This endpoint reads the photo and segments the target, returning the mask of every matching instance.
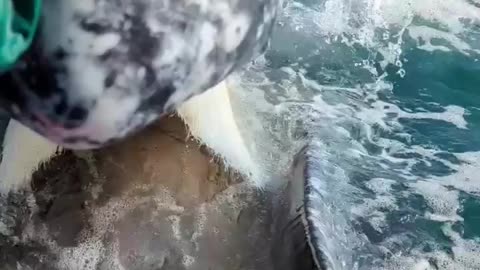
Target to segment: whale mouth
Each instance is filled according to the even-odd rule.
[[[331,269],[310,238],[315,228],[304,221],[310,216],[304,198],[307,179],[300,172],[305,170],[305,162],[294,163],[291,177],[287,177],[286,185],[274,190],[259,191],[248,184],[242,176],[230,169],[196,141],[188,138],[185,126],[178,117],[170,117],[157,122],[136,136],[128,138],[110,147],[90,151],[52,150],[52,156],[39,164],[30,176],[31,188],[0,195],[0,222],[5,225],[0,232],[0,263],[8,269],[21,265],[26,268],[41,269],[214,269],[318,270]],[[14,154],[19,155],[32,155],[25,150]],[[23,146],[32,148],[25,140]],[[17,137],[28,141],[28,136]]]

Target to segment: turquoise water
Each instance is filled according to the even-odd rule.
[[[348,269],[480,269],[480,159],[480,3],[474,0],[430,1],[425,0],[381,1],[306,0],[302,1],[287,1],[285,11],[274,34],[272,47],[265,57],[243,72],[238,80],[245,90],[244,98],[257,103],[257,118],[262,119],[262,132],[268,131],[274,142],[264,148],[272,153],[272,162],[277,164],[309,139],[302,134],[313,134],[313,141],[321,146],[326,176],[321,180],[332,184],[328,192],[337,194],[326,202],[336,233],[330,241],[342,243],[343,247],[333,245],[329,253]]]

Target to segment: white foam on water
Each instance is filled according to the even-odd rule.
[[[81,232],[84,234],[78,242],[78,245],[74,247],[60,248],[59,247],[55,248],[59,257],[58,259],[57,268],[66,270],[73,269],[81,269],[92,270],[97,269],[102,259],[107,255],[107,264],[108,263],[112,264],[115,259],[109,258],[112,254],[108,254],[108,246],[104,242],[104,238],[106,234],[112,227],[118,219],[122,217],[126,212],[130,208],[136,203],[126,197],[109,201],[104,207],[98,209],[94,209],[91,221],[93,232]]]
[[[406,27],[409,36],[417,40],[417,42],[423,41],[425,44],[419,46],[416,48],[432,51],[438,50],[443,51],[452,51],[452,48],[440,45],[434,45],[432,44],[435,39],[444,41],[457,51],[467,54],[471,51],[478,53],[480,52],[459,37],[463,34],[471,30],[466,26],[465,22],[480,23],[480,8],[475,6],[467,0],[425,0],[421,1],[415,0],[396,1],[392,0],[373,0],[377,3],[376,8],[376,13],[381,17],[383,22],[389,25],[402,25]],[[432,25],[423,25],[419,22],[412,22],[412,18],[420,18],[438,26],[432,28]]]
[[[351,211],[354,215],[365,218],[370,224],[377,232],[382,232],[386,225],[386,212],[381,210],[382,209],[396,210],[398,208],[396,200],[392,193],[392,185],[396,183],[396,182],[390,179],[378,178],[373,178],[366,183],[366,187],[375,193],[375,198],[371,199],[370,198],[364,199],[362,203],[354,206]]]
[[[478,152],[462,153],[450,153],[463,163],[457,164],[436,155],[443,151],[416,145],[409,145],[395,140],[380,138],[375,138],[372,142],[386,150],[382,150],[381,158],[397,164],[403,164],[403,169],[397,171],[401,177],[409,181],[408,186],[412,189],[403,194],[403,199],[411,192],[422,196],[426,201],[430,209],[424,213],[424,217],[430,220],[450,224],[457,222],[463,222],[463,218],[459,214],[461,207],[459,196],[459,190],[471,194],[478,194],[480,190],[480,185],[475,177],[480,171],[480,156]],[[370,108],[362,109],[360,113],[355,115],[363,122],[373,125],[377,125],[391,132],[401,131],[403,127],[398,120],[403,118],[442,121],[453,125],[460,130],[468,129],[468,124],[465,118],[467,114],[466,109],[456,106],[444,106],[444,112],[412,112],[406,111],[393,104],[377,100],[372,103]],[[456,256],[453,257],[443,252],[436,251],[431,253],[421,251],[397,253],[390,259],[386,261],[380,269],[437,269],[428,260],[436,261],[439,269],[478,269],[478,265],[469,257],[463,260],[463,256],[469,256],[473,250],[480,248],[479,242],[469,241],[468,250],[462,241],[468,241],[460,238],[453,242],[451,249],[456,251]],[[378,199],[385,190],[379,189],[367,182],[366,186],[377,194],[375,199],[366,200],[354,210],[362,209],[356,214],[369,214],[373,217],[368,221],[377,232],[388,225],[382,215],[377,209],[386,207],[391,211],[399,209],[395,202],[387,206],[384,201]],[[438,162],[450,169],[456,171],[445,176],[429,176],[425,178],[420,178],[413,173],[414,167],[417,163],[423,162],[428,166],[432,166],[431,160]],[[400,158],[392,156],[399,154],[416,154],[415,158],[409,157]],[[380,183],[384,180],[378,179]]]
[[[454,165],[449,161],[436,156],[440,151],[419,146],[409,145],[399,141],[379,137],[372,127],[377,126],[386,131],[402,133],[403,126],[399,123],[401,119],[416,119],[440,121],[450,124],[459,129],[468,129],[468,124],[465,117],[468,113],[464,108],[455,105],[445,106],[443,112],[431,112],[418,110],[418,112],[407,111],[394,104],[379,99],[379,92],[392,90],[392,86],[381,79],[373,83],[366,83],[360,88],[339,87],[332,85],[322,85],[305,77],[301,71],[296,71],[289,68],[282,68],[289,79],[276,85],[256,72],[255,80],[263,83],[255,84],[244,77],[238,79],[245,92],[244,98],[254,105],[249,108],[255,111],[259,121],[263,122],[263,126],[277,122],[279,118],[287,122],[281,125],[282,129],[262,129],[256,130],[250,126],[248,130],[253,133],[267,133],[271,139],[283,140],[285,144],[297,145],[303,139],[285,135],[290,133],[296,126],[292,123],[298,120],[315,132],[320,140],[329,142],[322,147],[326,151],[336,150],[339,154],[338,159],[361,160],[366,157],[375,158],[386,171],[391,167],[381,160],[404,166],[396,170],[402,178],[411,181],[410,189],[399,194],[391,187],[397,180],[382,178],[374,178],[365,183],[366,187],[376,194],[373,199],[363,199],[349,210],[352,216],[366,217],[367,221],[377,232],[382,233],[388,228],[387,214],[399,209],[398,200],[403,199],[414,193],[422,195],[431,209],[423,214],[425,218],[441,222],[450,222],[463,221],[457,213],[460,208],[458,191],[449,189],[447,185],[439,184],[438,176],[421,180],[411,172],[420,160],[431,166],[431,160],[437,161],[452,169]],[[391,260],[385,261],[381,269],[433,269],[427,261],[430,255],[421,252],[413,253],[406,252],[402,254],[395,254]],[[338,93],[351,93],[355,99],[360,97],[364,103],[356,103],[353,99],[338,103],[332,103],[327,97],[331,91]],[[269,93],[265,93],[264,85],[273,88],[275,95],[282,93],[287,97],[277,105],[265,104]],[[382,148],[382,151],[378,157],[371,156],[365,146],[366,141]],[[314,92],[313,98],[304,99],[302,86]],[[349,125],[360,128],[362,136],[360,141],[348,126]],[[412,153],[421,156],[414,158],[403,158],[393,156],[401,153]],[[296,147],[282,148],[271,147],[267,150],[274,152],[282,149],[287,154]],[[390,250],[390,243],[379,247]],[[341,254],[335,254],[335,250],[330,250],[337,258],[341,258]],[[278,90],[288,85],[288,91]],[[260,140],[259,145],[269,144]],[[336,240],[343,236],[335,234]],[[404,138],[408,138],[409,134],[405,134]],[[352,108],[352,104],[358,105]]]
[[[446,122],[454,125],[460,129],[467,129],[467,121],[465,120],[466,110],[463,108],[458,106],[452,105],[445,106],[443,112],[416,112],[414,113],[406,111],[394,104],[378,100],[372,103],[370,108],[364,109],[356,114],[357,117],[363,121],[370,124],[379,124],[386,127],[385,119],[389,116],[389,123],[401,119],[413,119],[436,120]]]
[[[451,260],[443,262],[442,264],[445,265],[444,269],[480,269],[480,257],[478,256],[480,253],[480,247],[477,241],[463,239],[458,232],[456,232],[449,226],[445,226],[443,229],[444,234],[452,240],[455,244],[453,248],[452,247],[454,261]]]
[[[240,94],[259,124],[241,127],[254,134],[269,134],[258,141],[257,154],[267,149],[273,157],[283,154],[288,155],[296,150],[296,145],[303,143],[303,138],[294,136],[298,121],[324,143],[323,150],[337,156],[338,166],[346,168],[350,165],[371,168],[365,163],[374,162],[377,170],[396,175],[391,179],[387,177],[367,179],[362,184],[375,195],[367,199],[358,194],[342,195],[362,198],[357,203],[343,210],[355,216],[368,217],[367,221],[377,232],[387,234],[385,240],[377,246],[392,256],[377,269],[436,269],[428,260],[439,260],[446,254],[435,251],[429,253],[421,250],[398,252],[393,250],[407,240],[397,235],[388,235],[388,214],[400,210],[398,203],[412,195],[420,195],[429,208],[421,217],[444,224],[462,222],[459,190],[475,195],[480,189],[473,176],[480,170],[477,164],[480,157],[478,153],[454,154],[458,159],[468,161],[459,165],[439,156],[443,152],[430,146],[411,145],[411,135],[407,134],[401,123],[405,119],[416,119],[424,121],[439,121],[465,131],[469,128],[467,118],[469,110],[453,104],[443,107],[443,111],[432,112],[421,108],[412,111],[380,98],[381,93],[392,93],[393,87],[369,61],[353,60],[351,66],[345,65],[337,68],[350,70],[365,69],[373,75],[371,80],[362,80],[356,86],[312,80],[312,74],[306,75],[295,61],[301,61],[308,56],[321,56],[328,61],[331,54],[340,58],[330,61],[334,63],[344,61],[340,46],[332,45],[342,43],[352,48],[359,44],[371,51],[371,55],[379,54],[385,59],[380,62],[382,69],[392,64],[399,69],[398,76],[403,77],[410,71],[402,70],[404,62],[410,60],[403,57],[406,37],[416,40],[418,48],[430,51],[459,52],[465,54],[480,53],[463,37],[471,29],[465,22],[478,22],[480,9],[463,0],[414,1],[372,0],[355,1],[327,0],[317,4],[289,1],[279,24],[284,34],[295,33],[297,37],[306,39],[297,42],[312,42],[312,52],[295,59],[302,52],[278,46],[285,56],[292,56],[290,64],[275,70],[268,67],[269,62],[265,58],[251,66],[249,70],[234,79],[244,92]],[[440,177],[431,175],[420,177],[415,171],[417,165],[422,163],[429,167],[438,163],[457,172]],[[277,161],[286,159],[271,158],[261,166],[269,169],[270,164],[285,164]],[[396,135],[403,140],[382,137],[378,130]],[[460,256],[449,261],[452,265],[465,267],[459,261]],[[397,182],[407,188],[400,192],[392,186]],[[461,242],[453,242],[452,249],[463,247]],[[332,95],[342,96],[342,101],[332,101]],[[271,104],[271,97],[276,97],[279,103]],[[370,149],[372,145],[380,149],[376,153]],[[458,254],[468,251],[464,248],[457,250]],[[239,123],[245,116],[238,113]],[[349,171],[345,168],[349,182]]]
[[[180,226],[180,219],[179,217],[175,215],[170,215],[172,216],[168,216],[167,218],[171,223],[173,234],[173,235],[177,240],[181,240],[182,236],[181,237]]]
[[[315,81],[309,78],[318,74],[306,76],[295,61],[303,61],[295,57],[303,52],[298,49],[284,49],[279,44],[280,57],[289,57],[289,67],[282,67],[282,79],[275,81],[281,72],[268,67],[269,62],[264,59],[252,67],[239,80],[246,90],[243,96],[252,105],[261,124],[250,128],[249,132],[271,134],[268,139],[294,145],[303,139],[288,135],[297,127],[293,122],[301,119],[302,124],[315,132],[315,136],[324,143],[323,148],[325,152],[335,152],[339,167],[364,167],[395,175],[392,179],[387,177],[362,180],[366,188],[375,194],[367,199],[361,194],[337,195],[342,196],[360,197],[359,202],[349,209],[355,216],[364,216],[373,228],[385,238],[378,246],[391,256],[377,268],[369,267],[365,269],[431,270],[436,269],[480,269],[477,261],[479,245],[478,241],[466,240],[452,230],[444,230],[444,234],[453,241],[450,247],[454,257],[434,245],[431,252],[415,248],[398,251],[398,246],[410,247],[409,239],[397,234],[388,235],[388,225],[387,214],[400,210],[398,203],[418,194],[429,208],[420,217],[445,226],[462,222],[460,192],[475,195],[480,194],[480,185],[476,176],[480,171],[480,153],[452,153],[462,164],[456,163],[440,155],[446,153],[431,145],[411,145],[411,137],[401,124],[404,119],[417,119],[429,123],[434,121],[448,124],[462,132],[470,132],[467,118],[469,111],[465,108],[452,104],[434,112],[418,108],[412,111],[380,98],[380,93],[392,93],[393,86],[382,78],[383,70],[389,65],[397,66],[400,78],[410,71],[404,69],[404,62],[416,59],[405,59],[404,52],[406,46],[414,46],[420,50],[461,53],[467,55],[480,54],[479,44],[465,38],[480,21],[480,9],[472,4],[480,1],[454,0],[362,0],[358,1],[326,0],[315,3],[311,1],[290,1],[286,3],[286,10],[279,24],[283,34],[305,39],[297,42],[311,42],[311,53],[301,54],[303,58],[314,57],[329,63],[341,63],[348,54],[335,53],[341,50],[339,42],[353,49],[358,44],[370,50],[369,59],[381,54],[384,60],[380,62],[381,71],[373,67],[371,59],[354,60],[351,65],[339,65],[334,68],[352,70],[365,69],[373,75],[372,81],[361,80],[358,87],[342,84],[342,81]],[[417,165],[435,167],[437,163],[455,172],[444,172],[443,176],[425,175],[419,176]],[[264,147],[273,152],[281,150],[287,155],[293,147]],[[340,102],[332,102],[330,93],[337,93],[345,99]],[[268,101],[273,96],[281,96],[280,103],[273,106]],[[281,118],[286,122],[276,128],[258,128],[273,125]],[[395,134],[398,139],[382,137],[381,132]],[[398,191],[394,183],[402,184],[406,190]],[[371,145],[379,149],[372,152]],[[318,63],[324,70],[329,68]],[[410,44],[411,38],[417,44]],[[372,162],[376,165],[365,165]],[[430,263],[435,262],[438,268]]]
[[[443,185],[453,187],[458,190],[464,191],[464,192],[476,195],[480,194],[480,180],[478,176],[480,172],[480,152],[468,152],[464,153],[456,153],[455,155],[462,163],[458,165],[453,163],[450,167],[456,171],[456,172],[447,176],[441,177],[437,177],[436,180]]]
[[[189,267],[193,265],[195,262],[196,261],[194,257],[187,255],[183,255],[182,259],[182,263],[185,267]]]
[[[463,218],[456,213],[460,210],[460,204],[458,195],[458,191],[454,190],[450,190],[440,184],[433,181],[419,181],[410,184],[410,187],[414,189],[417,194],[421,194],[427,202],[430,208],[432,208],[433,213],[426,212],[426,214],[430,219],[440,221],[463,221]]]
[[[389,195],[376,195],[375,199],[364,199],[361,205],[356,206],[351,210],[353,215],[365,218],[372,227],[378,232],[382,232],[385,228],[387,226],[386,221],[386,212],[377,209],[385,209],[394,210],[398,209],[395,198]]]
[[[473,53],[480,54],[480,46],[472,41],[462,40],[463,36],[471,31],[476,31],[472,25],[480,23],[480,9],[467,0],[407,0],[403,1],[387,0],[363,0],[359,1],[337,0],[324,0],[315,5],[307,5],[294,1],[288,2],[284,15],[295,30],[313,35],[312,38],[320,38],[328,43],[340,40],[345,43],[351,45],[356,43],[369,48],[374,48],[375,52],[386,58],[382,64],[383,69],[387,63],[401,67],[403,60],[401,46],[405,37],[408,36],[417,41],[417,48],[429,51],[455,51],[467,54]],[[400,69],[398,74],[403,77],[406,70]],[[443,44],[436,42],[441,40]]]
[[[399,256],[395,256],[389,260],[384,267],[375,267],[371,269],[373,270],[382,270],[386,269],[405,270],[436,270],[426,259],[412,258],[406,258]]]
[[[390,179],[380,178],[374,178],[372,179],[366,183],[366,187],[378,194],[389,194],[392,190],[392,186],[397,182],[395,181]]]
[[[400,24],[404,23],[408,14],[413,14],[431,22],[436,22],[440,24],[448,30],[454,33],[459,33],[465,31],[465,26],[462,21],[463,19],[480,20],[480,8],[475,7],[467,0],[424,0],[420,1],[416,0],[406,0],[402,1],[388,0],[377,0],[383,18],[389,23]]]
[[[57,266],[59,269],[66,270],[75,269],[96,270],[105,249],[104,245],[101,239],[99,239],[92,241],[92,240],[85,242],[81,243],[74,248],[62,248],[58,258],[59,262]]]
[[[458,51],[468,55],[470,50],[480,54],[480,50],[473,49],[468,43],[464,41],[460,38],[448,32],[443,31],[435,29],[425,26],[412,26],[408,28],[409,36],[416,40],[417,40],[418,44],[417,48],[432,52],[435,51],[442,51],[447,52],[452,51],[451,48],[444,45],[436,45],[432,44],[433,40],[440,39],[447,42],[451,46],[455,48]]]
[[[56,251],[59,255],[57,267],[60,269],[82,269],[89,270],[98,269],[100,264],[112,267],[107,269],[123,270],[119,255],[119,242],[105,243],[104,239],[107,234],[111,232],[117,221],[121,220],[125,214],[141,205],[151,201],[151,198],[134,196],[134,193],[145,188],[139,185],[136,189],[128,192],[121,197],[111,199],[103,206],[99,208],[92,208],[92,215],[90,220],[92,231],[84,231],[80,237],[78,246],[69,248],[58,248],[50,239],[44,239],[44,242],[50,243],[51,248]],[[174,212],[183,213],[183,208],[177,206],[173,197],[165,190],[159,188],[154,201],[159,209],[164,210],[166,209]],[[172,230],[176,239],[182,239],[179,217],[173,215],[168,217],[171,222]],[[193,260],[190,258],[186,258],[185,263],[190,264]],[[158,218],[154,210],[150,218]]]
[[[109,252],[110,256],[107,257],[105,262],[104,263],[106,269],[122,270],[126,270],[121,261],[120,260],[120,251],[119,244],[120,246],[118,239],[117,240],[113,242],[109,248]]]
[[[372,130],[372,126],[377,125],[393,132],[402,128],[398,120],[406,118],[441,121],[450,124],[459,129],[467,129],[468,125],[465,119],[466,109],[456,106],[444,106],[444,112],[408,112],[395,105],[376,100],[369,106],[361,107],[356,111],[342,105],[337,104],[333,105],[326,101],[324,94],[315,95],[312,102],[303,104],[306,109],[303,113],[307,113],[318,121],[314,126],[323,130],[325,125],[339,138],[350,138],[349,148],[344,155],[357,160],[369,155],[362,145],[356,147],[351,133],[343,127],[334,126],[343,121],[355,119],[366,129],[365,138],[383,148],[380,158],[398,164],[405,164],[404,168],[398,171],[400,176],[413,182],[409,185],[410,190],[400,194],[396,194],[392,187],[396,180],[381,178],[370,179],[365,186],[375,193],[374,199],[363,199],[361,203],[350,209],[353,215],[365,217],[372,227],[378,232],[382,233],[388,228],[387,213],[399,209],[396,195],[400,195],[400,199],[405,198],[412,193],[422,195],[431,209],[424,213],[425,218],[443,223],[460,222],[464,219],[458,214],[460,207],[458,189],[470,193],[480,192],[480,188],[474,177],[480,170],[478,162],[480,153],[454,154],[466,163],[458,165],[437,156],[441,151],[416,145],[410,145],[394,140],[379,138]],[[407,270],[422,269],[435,269],[427,260],[432,259],[439,261],[448,261],[448,267],[439,269],[470,269],[457,267],[465,265],[460,262],[463,251],[469,253],[455,242],[452,247],[459,255],[453,259],[447,260],[444,253],[427,253],[419,251],[396,254],[391,259],[386,261],[380,269],[403,269]],[[439,162],[452,169],[457,170],[457,173],[442,177],[431,177],[421,180],[412,173],[414,165],[421,161],[431,166],[431,160]],[[275,107],[280,111],[294,113],[300,111],[292,109],[303,103],[284,103]],[[400,153],[420,155],[416,158],[400,158],[392,156]],[[329,140],[328,136],[320,138],[324,140]],[[372,93],[369,98],[377,96]],[[386,250],[390,250],[387,244]],[[457,188],[452,191],[451,187]],[[386,165],[385,169],[390,168]]]
[[[434,270],[438,269],[447,270],[456,270],[460,269],[465,270],[473,270],[480,269],[480,258],[478,255],[480,252],[480,248],[477,242],[473,240],[465,240],[458,233],[453,230],[451,225],[445,225],[442,229],[445,236],[454,243],[451,253],[447,253],[444,251],[435,251],[428,253],[417,251],[413,251],[414,255],[410,258],[400,257],[394,257],[388,265],[388,269],[415,270],[419,269],[424,270]]]

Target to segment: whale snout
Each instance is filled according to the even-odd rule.
[[[0,106],[8,111],[15,119],[56,143],[71,148],[91,148],[100,147],[136,132],[155,120],[174,110],[182,103],[214,86],[265,50],[273,27],[279,4],[278,0],[207,1],[200,3],[185,0],[167,1],[134,0],[116,1],[43,0],[42,20],[32,46],[21,58],[13,69],[0,75]]]

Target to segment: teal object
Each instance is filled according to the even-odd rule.
[[[0,0],[0,72],[8,70],[30,46],[34,37],[35,33],[37,29],[41,12],[41,0]]]

